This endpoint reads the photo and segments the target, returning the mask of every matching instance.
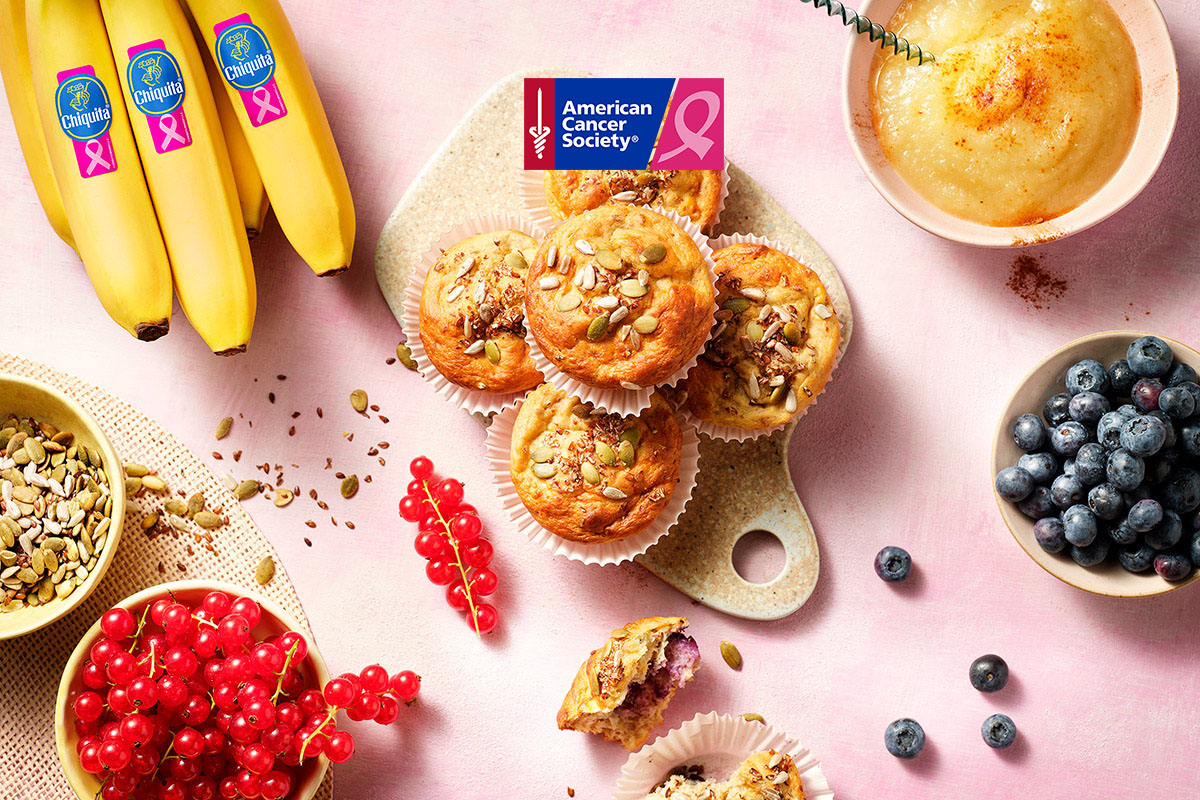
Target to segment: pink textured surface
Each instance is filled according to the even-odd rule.
[[[288,482],[315,487],[356,530],[337,528],[304,497],[283,511],[254,500],[249,509],[285,560],[332,671],[377,661],[422,672],[426,694],[396,729],[361,728],[355,760],[336,769],[338,795],[357,799],[535,797],[606,798],[626,755],[614,746],[554,729],[554,713],[578,665],[614,626],[647,613],[689,615],[707,666],[669,709],[672,726],[700,711],[756,712],[804,738],[842,798],[1193,797],[1200,739],[1194,718],[1200,591],[1186,590],[1148,601],[1117,601],[1077,592],[1040,571],[1013,542],[993,506],[987,466],[990,433],[1009,391],[1030,365],[1056,345],[1094,330],[1142,326],[1194,344],[1200,340],[1199,260],[1200,7],[1195,0],[1163,3],[1178,51],[1184,105],[1175,141],[1156,180],[1127,210],[1088,233],[1034,251],[1071,288],[1045,310],[1032,309],[1004,287],[1015,252],[984,252],[938,241],[902,220],[871,189],[853,162],[842,131],[837,87],[846,34],[837,23],[794,1],[728,4],[486,2],[445,4],[295,0],[287,5],[335,127],[357,199],[360,234],[353,272],[321,281],[293,255],[273,224],[253,246],[260,287],[258,324],[250,352],[231,361],[213,358],[177,310],[173,332],[159,343],[137,344],[103,315],[73,254],[52,236],[25,175],[10,124],[0,122],[0,217],[4,238],[4,347],[102,385],[152,415],[202,455],[213,451],[216,420],[242,413],[213,468],[229,469],[232,450],[243,449],[239,478],[265,460],[287,464]],[[557,559],[508,535],[484,469],[482,429],[399,366],[384,366],[399,336],[371,275],[373,240],[407,184],[475,99],[510,70],[549,63],[584,68],[601,75],[712,75],[726,78],[728,154],[768,189],[826,248],[850,286],[858,324],[853,345],[825,400],[804,420],[792,443],[791,466],[822,546],[822,580],[809,604],[792,618],[768,625],[739,622],[702,609],[634,566],[599,569]],[[429,583],[393,508],[407,480],[405,462],[421,451],[463,480],[497,544],[502,630],[478,642]],[[884,753],[882,729],[900,715],[922,721],[931,743],[921,760],[903,764]],[[1005,693],[987,698],[971,689],[965,674],[973,657],[992,650],[1008,658],[1014,677]],[[915,577],[896,590],[873,576],[871,558],[885,543],[906,546],[917,562]],[[979,724],[995,710],[1013,715],[1022,736],[1009,752],[991,752],[980,739]],[[352,501],[341,501],[326,456],[341,470],[374,476]],[[357,417],[346,396],[364,387],[392,422]],[[725,668],[716,649],[721,639],[736,641],[746,661],[740,674]],[[364,452],[380,439],[391,442],[386,469]]]

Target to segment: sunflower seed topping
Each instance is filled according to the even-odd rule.
[[[627,494],[615,487],[610,486],[604,488],[602,493],[606,498],[614,500],[622,500],[627,498]]]
[[[829,319],[834,313],[824,304],[817,304],[813,310],[821,319]]]
[[[484,340],[475,340],[463,351],[468,355],[474,355],[483,351],[485,344]]]
[[[543,290],[551,290],[557,288],[562,284],[558,276],[550,275],[544,277],[539,280],[539,288]]]
[[[486,297],[487,291],[486,283],[480,282],[476,287],[473,294],[473,298],[476,303],[482,303]]]
[[[627,317],[629,313],[629,309],[625,307],[618,307],[611,313],[609,321],[612,324],[617,324]]]
[[[751,378],[744,381],[745,382],[747,393],[751,400],[757,402],[761,395],[760,387],[757,378]]]
[[[751,287],[743,287],[740,291],[743,296],[752,300],[761,302],[761,301],[765,300],[765,293],[762,289]]]
[[[475,262],[475,257],[471,256],[464,260],[455,275],[455,281],[465,276],[473,269]]]
[[[632,190],[626,190],[612,195],[612,200],[619,202],[631,202],[635,200],[637,196],[636,192]]]
[[[614,296],[606,296],[596,300],[596,305],[601,308],[608,310],[614,309],[620,304],[620,300]]]
[[[588,264],[581,271],[581,281],[579,285],[585,290],[589,291],[595,288],[597,279],[595,269],[592,265]]]
[[[547,267],[553,268],[556,264],[558,253],[557,245],[551,245],[548,249],[546,260]]]
[[[624,389],[632,391],[639,391],[642,387],[636,383],[628,381],[622,381],[620,384]]]
[[[453,287],[446,297],[446,302],[453,302],[459,298],[463,293],[466,288],[462,285],[458,285]]]
[[[773,346],[776,352],[783,358],[787,360],[794,360],[794,356],[788,347],[781,342],[776,341]]]
[[[581,253],[588,255],[595,255],[595,251],[591,244],[588,241],[581,239],[574,241],[575,248]]]
[[[798,406],[798,399],[795,390],[791,390],[788,394],[785,403],[785,408],[788,413],[796,413]]]

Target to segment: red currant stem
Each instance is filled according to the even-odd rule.
[[[270,702],[274,705],[282,693],[282,684],[283,678],[291,665],[294,656],[299,646],[299,642],[295,642],[292,646],[286,653],[285,662],[278,677],[277,685]]]
[[[143,610],[136,629],[132,637],[133,640],[129,647],[129,651],[133,652],[136,648],[150,611],[150,607],[148,604]]]
[[[168,746],[151,776],[151,784],[155,779],[159,771],[171,756],[174,744],[173,740]]]
[[[214,629],[218,628],[218,624],[214,621],[205,617],[199,617],[194,614],[190,616],[200,625],[208,625]]]
[[[443,534],[450,543],[455,555],[454,565],[460,573],[464,586],[464,593],[468,602],[471,624],[478,636],[482,636],[475,613],[476,608],[466,570],[462,563],[461,556],[456,540],[450,531],[449,524],[443,515],[431,492],[428,481],[422,480],[422,486],[445,532]]]
[[[299,759],[301,762],[304,760],[308,744],[320,733],[325,726],[334,721],[336,717],[337,709],[333,707],[329,707],[327,714],[326,719],[321,722],[304,741],[299,752]]]

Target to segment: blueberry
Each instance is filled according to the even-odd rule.
[[[972,686],[980,692],[991,693],[1001,690],[1006,686],[1009,675],[1008,665],[1002,657],[994,654],[986,654],[974,660],[970,667],[969,676]]]
[[[1130,572],[1137,573],[1145,572],[1152,568],[1157,552],[1146,544],[1141,544],[1133,547],[1123,548],[1118,554],[1118,560],[1122,567]]]
[[[1102,415],[1097,425],[1097,439],[1099,443],[1109,450],[1116,450],[1120,445],[1120,432],[1128,417],[1119,411],[1111,411]]]
[[[1176,512],[1168,510],[1163,513],[1162,521],[1151,530],[1145,533],[1144,540],[1146,544],[1155,550],[1161,551],[1172,548],[1183,539],[1183,525],[1182,520]]]
[[[1138,534],[1130,527],[1126,521],[1122,520],[1121,522],[1110,528],[1108,534],[1113,543],[1124,546],[1132,545],[1138,540]],[[1146,568],[1150,567],[1148,561]]]
[[[1155,556],[1153,564],[1155,570],[1160,576],[1169,581],[1180,581],[1188,577],[1191,573],[1193,565],[1187,556],[1177,553],[1160,553]]]
[[[1127,360],[1122,359],[1113,363],[1108,369],[1111,388],[1116,395],[1122,397],[1128,396],[1137,378],[1130,367]]]
[[[1096,540],[1098,533],[1098,527],[1096,517],[1088,507],[1079,503],[1065,510],[1062,517],[1067,541],[1074,545],[1085,546]]]
[[[1192,381],[1193,382],[1186,382],[1170,387],[1175,388],[1183,389],[1191,395],[1197,409],[1200,410],[1200,383]]]
[[[1163,518],[1163,508],[1159,502],[1151,499],[1145,499],[1137,502],[1130,510],[1127,517],[1128,524],[1134,530],[1140,533],[1146,533],[1159,524]]]
[[[1014,441],[1018,447],[1028,453],[1036,451],[1041,448],[1045,441],[1045,427],[1040,418],[1033,414],[1026,413],[1021,415],[1015,420],[1012,431]]]
[[[1069,404],[1071,396],[1069,393],[1060,393],[1053,396],[1044,404],[1043,413],[1043,417],[1049,425],[1054,426],[1066,421],[1070,419],[1069,410]]]
[[[1131,403],[1123,403],[1115,411],[1122,416],[1125,421],[1136,416],[1140,413],[1136,407]]]
[[[1200,422],[1193,422],[1183,426],[1179,430],[1179,438],[1181,446],[1186,453],[1194,458],[1200,458]]]
[[[1178,439],[1178,434],[1175,421],[1162,410],[1160,409],[1147,412],[1146,416],[1157,419],[1163,424],[1165,432],[1165,436],[1163,448],[1170,448],[1174,446]]]
[[[1075,477],[1076,473],[1076,463],[1074,458],[1068,458],[1063,461],[1062,470],[1063,475]]]
[[[1186,419],[1192,416],[1196,410],[1196,401],[1190,390],[1182,386],[1165,388],[1159,395],[1159,409],[1171,417],[1178,419]]]
[[[1098,565],[1107,559],[1109,553],[1110,545],[1107,539],[1098,538],[1090,544],[1083,546],[1072,546],[1070,554],[1073,561],[1083,567],[1090,567]]]
[[[1197,529],[1192,535],[1188,552],[1193,565],[1200,568],[1200,529]]]
[[[1000,496],[1011,502],[1019,502],[1029,495],[1033,490],[1034,483],[1031,475],[1026,471],[1018,467],[1008,467],[1000,471],[996,478],[995,487]]]
[[[1131,395],[1133,406],[1143,412],[1157,410],[1159,406],[1159,400],[1163,387],[1159,380],[1151,378],[1143,378],[1135,383]]]
[[[1018,461],[1017,466],[1030,474],[1036,484],[1047,485],[1054,479],[1059,472],[1058,462],[1052,454],[1044,452],[1040,453],[1028,453],[1021,456]]]
[[[1176,362],[1167,373],[1165,382],[1168,387],[1175,387],[1185,383],[1200,383],[1200,377],[1195,369],[1186,363],[1180,362]]]
[[[911,759],[917,757],[925,747],[926,738],[923,729],[919,723],[909,718],[901,718],[889,724],[885,731],[885,745],[889,753],[896,757],[904,759]]]
[[[1086,391],[1075,395],[1071,400],[1068,407],[1068,412],[1073,420],[1090,425],[1095,424],[1103,414],[1111,410],[1111,403],[1106,397],[1095,392]]]
[[[912,566],[912,561],[908,552],[901,548],[892,546],[886,546],[877,555],[874,562],[874,568],[878,576],[886,582],[899,582],[908,577]]]
[[[1152,498],[1153,493],[1150,487],[1143,483],[1131,490],[1123,493],[1126,510],[1130,509],[1140,501]]]
[[[1034,534],[1038,543],[1046,552],[1054,554],[1062,552],[1068,545],[1065,536],[1065,530],[1061,520],[1056,517],[1046,517],[1037,521],[1034,526]]]
[[[1166,375],[1171,368],[1173,360],[1173,353],[1169,345],[1161,339],[1155,336],[1144,336],[1131,343],[1128,348],[1126,358],[1132,371],[1140,377],[1151,377],[1156,378]]]
[[[1183,514],[1193,511],[1200,505],[1200,474],[1193,469],[1185,467],[1175,470],[1166,483],[1162,486],[1161,495],[1162,504],[1168,509]]]
[[[1096,516],[1104,520],[1115,520],[1124,510],[1124,504],[1122,494],[1116,487],[1109,483],[1102,483],[1089,490],[1087,504]]]
[[[1075,477],[1086,486],[1094,485],[1103,481],[1105,477],[1108,453],[1100,443],[1090,442],[1083,445],[1079,450],[1075,459]]]
[[[981,731],[984,740],[992,749],[1003,749],[1012,745],[1016,738],[1017,730],[1015,725],[1011,718],[1003,714],[993,714],[984,721]]]
[[[1141,415],[1126,422],[1122,427],[1120,437],[1121,447],[1133,455],[1142,458],[1154,455],[1165,445],[1167,436],[1166,427],[1159,418],[1147,415]]]
[[[1052,450],[1064,457],[1074,456],[1082,445],[1088,441],[1089,436],[1086,428],[1080,423],[1073,421],[1069,421],[1058,424],[1051,431],[1050,438]]]
[[[1107,371],[1101,363],[1093,359],[1084,359],[1071,366],[1067,372],[1065,381],[1068,392],[1073,395],[1083,392],[1096,392],[1102,394],[1108,393],[1110,386],[1110,379]]]
[[[1046,486],[1036,486],[1028,497],[1018,503],[1018,509],[1027,517],[1036,520],[1051,514],[1055,511],[1050,491]]]
[[[1111,454],[1108,461],[1107,470],[1108,481],[1122,491],[1132,491],[1140,485],[1145,475],[1145,467],[1144,462],[1124,449],[1118,449]]]
[[[1051,498],[1055,505],[1064,509],[1070,506],[1083,502],[1085,489],[1082,483],[1074,475],[1061,475],[1052,482],[1051,489]]]
[[[1167,480],[1179,462],[1180,456],[1178,450],[1171,449],[1162,451],[1156,457],[1146,462],[1146,480],[1154,484],[1160,484]]]

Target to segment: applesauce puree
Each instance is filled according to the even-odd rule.
[[[1098,191],[1117,171],[1128,152],[1137,129],[1141,103],[1139,70],[1133,46],[1122,23],[1104,0],[904,0],[888,28],[936,54],[936,63],[920,66],[914,61],[877,53],[871,72],[872,119],[885,156],[905,181],[930,202],[955,216],[997,227],[1038,223],[1065,214]]]

